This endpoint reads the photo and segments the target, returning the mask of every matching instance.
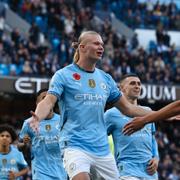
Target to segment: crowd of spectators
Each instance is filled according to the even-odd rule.
[[[152,0],[145,0],[138,4],[138,0],[97,0],[95,4],[95,9],[98,10],[113,12],[119,19],[125,23],[130,27],[134,29],[137,28],[146,28],[155,29],[158,24],[161,23],[165,29],[172,30],[180,30],[180,11],[174,0],[170,1],[167,5],[166,1],[164,1],[161,4],[159,0],[156,1]]]
[[[180,82],[180,54],[176,47],[171,44],[171,39],[161,23],[156,28],[157,42],[149,42],[149,48],[140,47],[136,33],[131,40],[127,40],[124,36],[120,37],[117,34],[114,30],[109,19],[106,19],[103,23],[99,23],[93,13],[92,7],[96,6],[99,1],[93,4],[93,1],[88,4],[81,0],[58,1],[52,0],[54,1],[32,1],[26,0],[24,1],[12,1],[9,5],[13,10],[27,20],[32,25],[30,29],[28,38],[24,38],[19,32],[18,28],[14,29],[9,35],[2,30],[0,38],[0,74],[7,75],[26,75],[47,76],[51,77],[57,69],[61,68],[72,62],[73,56],[73,50],[71,46],[72,41],[77,40],[76,38],[82,30],[87,30],[92,29],[98,31],[103,36],[105,43],[105,53],[100,67],[112,75],[117,82],[120,79],[121,75],[130,72],[134,72],[141,76],[142,82],[155,83],[153,82],[175,84]],[[50,42],[50,45],[45,45],[44,41]],[[119,1],[112,1],[112,3],[116,3]]]
[[[73,61],[73,51],[71,44],[79,35],[82,30],[97,30],[102,36],[105,43],[104,47],[105,51],[102,61],[98,66],[112,75],[118,83],[122,75],[131,72],[136,72],[144,83],[157,83],[180,84],[180,52],[175,46],[171,44],[171,38],[166,31],[170,29],[180,30],[179,10],[173,2],[166,6],[158,4],[152,5],[150,0],[143,4],[139,4],[134,0],[116,0],[112,1],[106,0],[91,1],[75,0],[12,0],[10,1],[6,0],[10,8],[31,24],[28,37],[23,36],[18,28],[14,28],[12,32],[7,32],[4,27],[5,21],[5,13],[0,9],[0,75],[21,76],[40,76],[51,77],[55,71],[67,65]],[[180,171],[177,167],[180,162],[178,155],[180,152],[178,139],[180,133],[177,125],[173,124],[170,125],[165,123],[164,127],[157,133],[160,154],[159,175],[161,180],[180,180]],[[108,12],[112,11],[131,28],[139,27],[144,28],[148,27],[156,29],[156,42],[149,42],[148,50],[139,45],[137,34],[131,39],[127,39],[123,36],[119,36],[113,29],[110,19],[106,19],[102,24],[94,15],[93,10],[104,10]],[[22,122],[15,118],[11,119],[8,117],[4,119],[18,128],[21,128]]]
[[[179,139],[180,137],[180,133],[179,131],[180,127],[178,122],[171,123],[165,122],[167,123],[161,123],[157,132],[157,138],[159,151],[160,157],[160,162],[158,170],[159,174],[159,179],[162,180],[179,180],[180,178],[180,171],[179,167],[180,163],[180,155],[179,157],[180,151],[180,143]]]

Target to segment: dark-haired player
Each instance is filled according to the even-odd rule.
[[[29,119],[26,120],[23,125],[22,129],[20,133],[20,137],[23,141],[23,145],[26,146],[30,141],[31,145],[31,149],[32,163],[31,162],[32,170],[32,176],[33,180],[66,180],[67,178],[65,171],[63,167],[60,148],[59,143],[59,137],[60,115],[54,113],[52,109],[51,110],[45,119],[40,122],[39,131],[38,133],[34,132],[30,126],[29,125]],[[36,102],[37,104],[43,100],[46,95],[47,91],[47,89],[41,89],[37,94]],[[22,148],[22,143],[20,143],[18,148]]]
[[[19,180],[21,176],[25,175],[28,171],[28,168],[27,163],[24,158],[23,155],[15,146],[11,145],[17,138],[16,132],[15,132],[14,128],[6,124],[2,124],[1,126],[0,124],[0,179],[3,180],[15,180],[13,179]]]

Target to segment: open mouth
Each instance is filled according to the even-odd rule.
[[[97,52],[97,55],[100,57],[102,57],[103,52],[102,54],[102,52]]]

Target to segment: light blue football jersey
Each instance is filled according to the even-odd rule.
[[[19,135],[20,139],[24,139],[23,138],[27,133],[30,137],[31,139],[32,149],[31,147],[32,161],[32,173],[33,179],[40,180],[44,179],[49,180],[65,180],[66,178],[66,174],[63,166],[60,149],[59,140],[60,139],[59,132],[60,115],[54,113],[53,117],[50,119],[41,121],[39,127],[39,132],[37,135],[30,127],[28,122],[29,120],[28,118],[24,123]]]
[[[142,129],[136,132],[129,136],[123,134],[122,130],[125,125],[126,124],[132,120],[132,118],[126,117],[128,116],[122,114],[117,108],[113,108],[105,112],[105,121],[107,126],[107,130],[108,134],[112,134],[114,144],[115,156],[116,162],[119,170],[120,176],[133,176],[138,177],[145,178],[149,180],[154,179],[159,179],[157,178],[158,176],[156,172],[153,176],[148,175],[146,170],[149,160],[153,158],[153,157],[157,157],[158,159],[158,154],[157,143],[154,138],[153,135],[155,132],[155,127],[154,123],[149,124],[145,125]],[[146,108],[148,107],[143,107]]]
[[[83,150],[91,153],[95,155],[102,156],[106,155],[110,153],[109,148],[105,122],[104,121],[104,110],[106,102],[112,103],[117,101],[120,98],[121,94],[115,82],[111,77],[111,76],[99,69],[95,68],[94,72],[88,72],[83,70],[75,64],[72,64],[56,72],[51,81],[48,93],[55,95],[59,101],[59,105],[63,120],[61,126],[61,148],[71,147]]]
[[[18,172],[23,169],[27,167],[28,167],[27,163],[24,158],[22,153],[15,147],[11,145],[10,148],[10,152],[8,154],[4,154],[0,152],[0,180],[8,180],[8,177],[9,171]],[[20,176],[19,178],[16,178],[16,180],[20,180]]]

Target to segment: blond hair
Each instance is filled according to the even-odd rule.
[[[84,39],[85,39],[87,35],[99,35],[97,32],[93,31],[84,31],[84,33],[83,31],[79,37],[78,42],[74,42],[73,41],[72,46],[75,50],[74,57],[73,56],[74,62],[75,63],[77,63],[80,57],[79,48],[79,46]]]

